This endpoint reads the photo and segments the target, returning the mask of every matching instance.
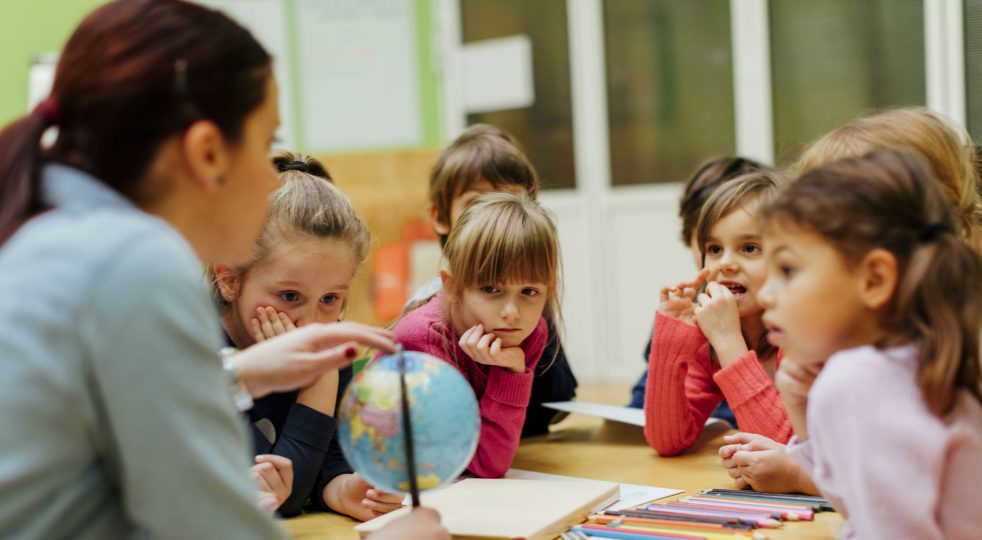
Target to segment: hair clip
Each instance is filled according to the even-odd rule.
[[[186,59],[178,59],[174,61],[175,81],[175,91],[179,98],[186,99],[188,96],[188,78],[187,73],[188,63]]]

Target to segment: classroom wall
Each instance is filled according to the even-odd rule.
[[[0,56],[0,119],[0,127],[27,112],[27,87],[28,73],[33,59],[39,54],[58,51],[81,20],[96,7],[104,4],[106,0],[1,0],[0,5],[0,42],[3,46]],[[417,72],[419,84],[419,110],[422,132],[418,148],[438,146],[442,141],[441,95],[438,53],[436,49],[434,4],[429,0],[411,0],[415,17]],[[302,66],[299,61],[298,45],[294,39],[290,44],[289,60],[294,68],[289,72],[293,90],[294,140],[298,142],[296,149],[310,153],[327,150],[308,147],[302,137],[301,127],[307,122],[317,120],[305,118],[300,109],[299,89]],[[287,33],[296,36],[297,0],[281,0],[287,15]],[[232,0],[247,6],[250,0]],[[359,96],[350,96],[354,101]]]
[[[28,73],[33,59],[38,54],[59,50],[81,20],[93,9],[102,4],[104,0],[3,0],[0,6],[0,41],[2,48],[0,57],[0,126],[26,113]]]

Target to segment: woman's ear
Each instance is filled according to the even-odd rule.
[[[241,280],[238,272],[232,268],[228,266],[216,263],[213,267],[216,284],[223,299],[227,302],[233,302],[239,298]]]
[[[859,270],[860,284],[860,295],[863,302],[869,309],[879,309],[886,305],[892,297],[898,283],[898,265],[896,257],[886,249],[877,248],[870,251],[861,261]]]
[[[185,132],[181,141],[185,160],[193,182],[206,192],[215,192],[223,185],[226,172],[229,165],[228,150],[225,139],[220,130],[213,122],[202,120],[193,123]]]

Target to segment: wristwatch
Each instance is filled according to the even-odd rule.
[[[239,350],[233,347],[224,347],[218,351],[222,362],[223,369],[230,374],[232,380],[232,384],[229,391],[233,403],[235,407],[239,412],[244,412],[252,408],[254,403],[251,395],[235,365],[234,357],[239,353]]]

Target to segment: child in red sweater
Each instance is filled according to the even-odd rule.
[[[558,322],[558,297],[559,251],[555,225],[547,213],[534,201],[526,196],[497,193],[482,195],[465,210],[450,233],[444,248],[446,267],[440,271],[444,290],[408,313],[393,329],[406,349],[429,353],[455,366],[470,383],[480,404],[481,430],[478,446],[468,471],[480,477],[501,477],[508,469],[517,449],[530,396],[536,366],[543,354],[548,338],[545,310]]]
[[[661,302],[656,316],[645,397],[646,439],[660,455],[676,455],[688,449],[696,442],[708,417],[725,396],[743,431],[762,434],[785,443],[792,435],[791,424],[772,381],[779,359],[779,353],[766,342],[761,308],[755,296],[767,275],[755,213],[761,203],[770,201],[777,193],[781,179],[769,172],[753,172],[730,181],[714,192],[701,211],[696,231],[704,267],[694,280],[661,289]]]

